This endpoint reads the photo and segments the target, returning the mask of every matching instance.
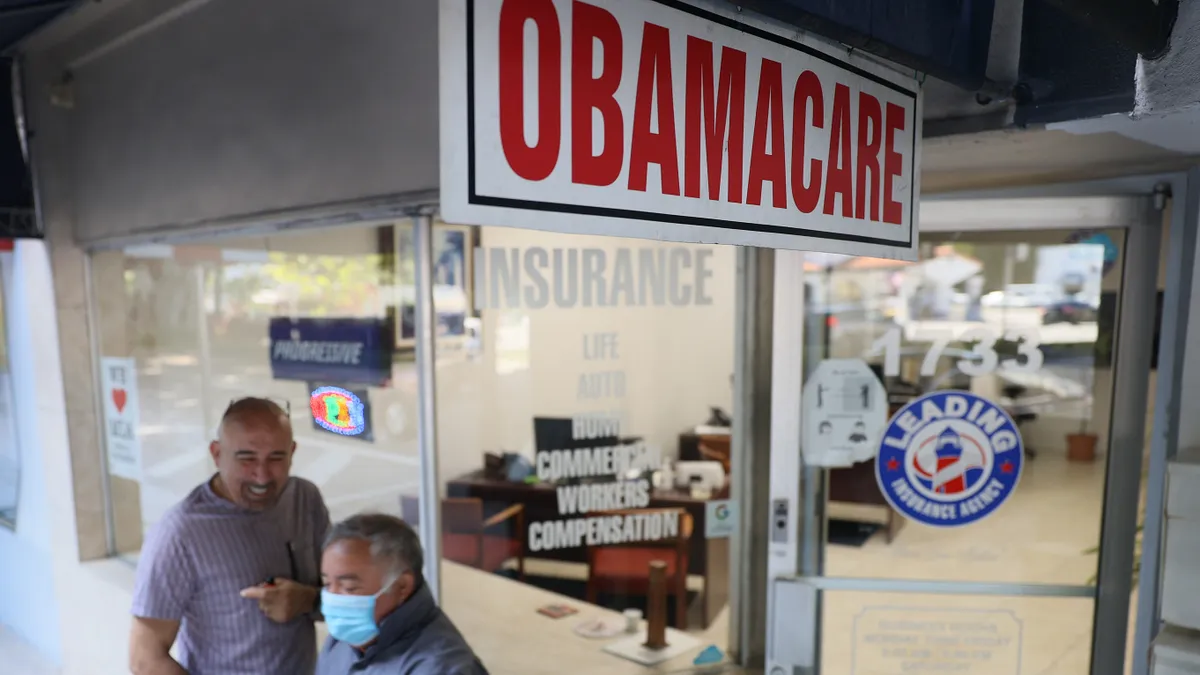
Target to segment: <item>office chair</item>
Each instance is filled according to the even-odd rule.
[[[442,503],[442,554],[444,558],[489,572],[498,572],[509,560],[516,559],[519,580],[525,580],[525,517],[523,504],[515,504],[488,518],[484,519],[483,500],[476,498],[443,498]],[[419,522],[419,502],[416,496],[401,496],[402,518],[415,528]]]
[[[651,562],[657,559],[667,564],[667,585],[675,599],[675,628],[686,631],[687,621],[687,577],[689,566],[689,549],[693,526],[692,517],[683,509],[639,509],[608,512],[604,515],[620,515],[677,512],[679,520],[679,533],[675,538],[638,542],[626,545],[595,546],[588,549],[588,573],[585,598],[588,603],[597,604],[600,592],[646,596],[649,592],[649,571]]]

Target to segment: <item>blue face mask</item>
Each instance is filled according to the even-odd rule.
[[[379,628],[375,620],[376,600],[392,585],[389,583],[375,595],[345,595],[332,593],[327,589],[321,589],[321,612],[324,617],[328,631],[335,639],[353,646],[360,646],[372,641],[379,635]]]

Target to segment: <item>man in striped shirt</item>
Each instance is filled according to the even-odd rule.
[[[233,402],[222,417],[218,438],[209,447],[218,472],[165,514],[148,535],[141,552],[134,595],[130,653],[131,672],[140,675],[312,675],[316,657],[315,622],[319,617],[320,560],[322,543],[330,524],[328,511],[315,484],[288,475],[295,446],[288,412],[267,399],[248,398]],[[169,652],[178,639],[178,662]]]

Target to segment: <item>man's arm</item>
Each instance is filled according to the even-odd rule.
[[[287,623],[302,615],[311,615],[319,603],[319,589],[288,579],[276,578],[272,585],[259,585],[240,590],[240,597],[256,601],[260,610],[270,619],[278,623]]]
[[[170,656],[170,650],[181,628],[181,621],[194,596],[197,578],[192,563],[192,559],[184,544],[190,538],[177,519],[168,516],[152,529],[143,544],[138,564],[131,611],[133,618],[130,634],[130,667],[133,675],[186,675],[187,671]]]
[[[131,631],[130,648],[130,670],[133,675],[187,675],[187,671],[169,655],[180,627],[179,621],[134,617]]]

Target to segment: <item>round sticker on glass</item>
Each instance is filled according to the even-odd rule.
[[[882,493],[894,509],[911,519],[933,527],[956,527],[971,524],[990,515],[1011,496],[1017,485],[1023,465],[1023,443],[1015,423],[1003,408],[984,398],[962,391],[938,391],[918,397],[899,410],[885,429],[876,462],[876,475]]]
[[[363,402],[351,391],[337,387],[325,386],[313,391],[310,398],[310,408],[316,424],[327,431],[346,436],[360,435],[366,429]]]
[[[1107,233],[1090,230],[1081,230],[1072,233],[1066,240],[1066,244],[1087,244],[1102,247],[1102,260],[1101,275],[1106,277],[1115,265],[1120,253],[1116,244]]]

